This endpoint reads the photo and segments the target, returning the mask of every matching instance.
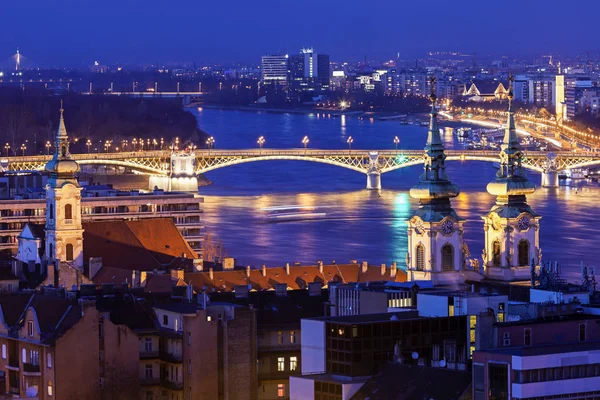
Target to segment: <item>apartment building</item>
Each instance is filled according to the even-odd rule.
[[[121,192],[107,185],[93,185],[83,188],[81,202],[82,222],[105,221],[125,219],[133,220],[163,217],[172,218],[178,229],[193,249],[197,251],[201,250],[202,236],[202,227],[201,218],[203,198],[191,193],[166,192],[159,190],[147,193],[137,191]],[[46,204],[45,191],[31,191],[27,199],[22,197],[9,200],[0,200],[0,250],[15,252],[17,248],[17,237],[27,222],[45,224]]]

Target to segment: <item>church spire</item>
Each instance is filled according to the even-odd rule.
[[[437,118],[435,84],[436,80],[434,76],[430,79],[431,89],[430,97],[431,103],[430,121],[427,141],[424,151],[424,171],[420,176],[420,182],[410,190],[410,196],[420,200],[420,209],[424,207],[430,208],[433,213],[429,217],[437,218],[441,215],[455,214],[450,205],[450,198],[458,196],[459,192],[459,188],[450,181],[445,171],[445,162],[446,156],[444,150],[444,146],[440,136]],[[437,217],[432,216],[437,213]]]
[[[64,115],[63,102],[61,99],[60,117],[59,122],[59,126],[57,132],[55,143],[55,153],[58,157],[63,158],[70,158],[69,147],[68,135],[66,129],[64,121]]]
[[[55,151],[51,160],[46,165],[45,169],[50,175],[51,183],[55,184],[57,179],[70,179],[76,182],[75,175],[79,170],[79,165],[73,160],[69,151],[69,141],[64,120],[64,111],[61,100],[60,116],[58,129],[56,134],[55,143]]]

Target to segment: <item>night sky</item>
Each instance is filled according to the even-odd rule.
[[[105,63],[139,63],[184,61],[201,63],[258,62],[261,55],[283,51],[294,52],[303,47],[314,47],[318,51],[331,54],[333,60],[389,59],[399,52],[407,58],[421,56],[428,51],[458,51],[470,53],[503,55],[509,53],[517,55],[567,52],[571,54],[588,51],[597,56],[600,49],[596,37],[600,2],[596,0],[557,1],[525,0],[412,0],[225,0],[221,1],[201,0],[160,1],[156,0],[12,0],[3,2],[0,11],[0,61],[6,61],[17,48],[35,64],[45,66],[73,66],[90,65],[95,59]]]

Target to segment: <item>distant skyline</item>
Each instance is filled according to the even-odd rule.
[[[425,55],[427,51],[456,51],[481,55],[540,55],[545,53],[573,55],[589,51],[593,58],[598,58],[600,49],[595,38],[596,16],[600,10],[600,3],[592,0],[579,0],[575,3],[533,0],[511,0],[490,4],[476,0],[409,2],[390,0],[348,0],[344,2],[328,0],[304,0],[297,2],[274,0],[211,2],[184,0],[173,3],[155,0],[140,0],[91,2],[78,0],[30,0],[26,2],[13,1],[3,5],[0,20],[0,62],[4,63],[18,48],[35,65],[64,67],[90,65],[95,60],[108,64],[120,63],[129,64],[181,62],[216,63],[259,63],[261,55],[296,51],[303,47],[314,47],[317,51],[330,54],[333,60],[382,60],[393,58],[399,52],[402,58],[412,58]]]

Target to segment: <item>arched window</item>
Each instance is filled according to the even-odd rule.
[[[499,241],[495,240],[492,244],[492,260],[493,266],[498,267],[502,266],[501,265],[501,246]]]
[[[63,218],[71,220],[72,218],[72,205],[70,204],[66,204],[64,208],[65,217]]]
[[[518,247],[518,260],[519,266],[525,266],[529,265],[529,243],[527,240],[523,239],[519,242]]]
[[[416,248],[416,269],[420,271],[424,270],[425,262],[425,250],[423,245],[422,244],[418,244]]]
[[[442,247],[441,251],[442,271],[450,271],[454,270],[454,250],[452,245],[448,243],[443,246]]]
[[[70,244],[67,244],[65,249],[66,251],[66,261],[72,261],[73,259],[73,245],[69,243]]]

